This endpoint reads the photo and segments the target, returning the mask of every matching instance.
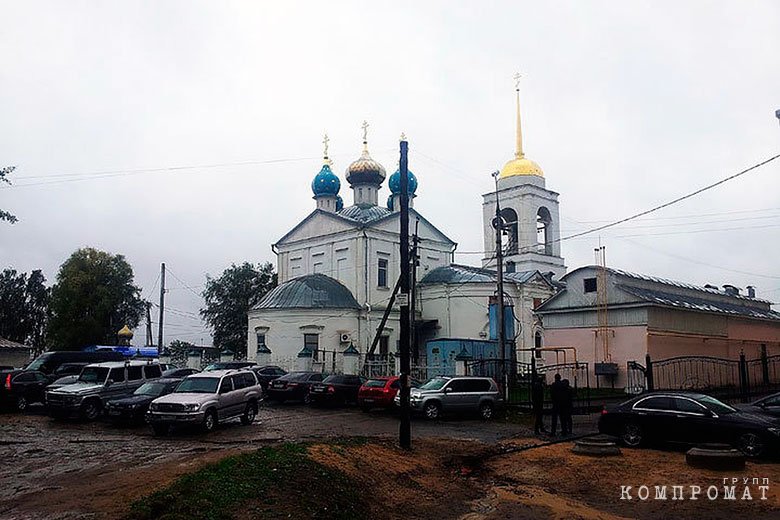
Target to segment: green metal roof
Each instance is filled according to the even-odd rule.
[[[359,305],[348,288],[333,278],[320,274],[313,274],[304,276],[286,281],[269,292],[253,309],[308,309],[323,308],[360,309]]]

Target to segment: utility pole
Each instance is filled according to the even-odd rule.
[[[400,292],[399,296],[400,312],[400,412],[399,443],[402,448],[411,450],[410,392],[409,380],[410,366],[410,323],[409,300],[410,286],[409,229],[408,162],[408,143],[402,133],[400,144],[400,268]]]
[[[151,313],[150,312],[152,303],[146,300],[146,346],[153,346],[153,337],[151,317]]]
[[[419,348],[417,340],[416,307],[416,298],[417,268],[419,264],[418,246],[419,242],[418,232],[419,224],[419,218],[415,223],[415,230],[412,239],[413,246],[412,248],[411,271],[411,285],[410,308],[410,319],[411,323],[410,332],[410,342],[412,350],[412,358],[417,366],[419,359]]]
[[[497,171],[493,173],[496,188],[495,192],[496,200],[496,215],[493,221],[493,225],[496,230],[496,261],[497,283],[497,336],[501,357],[501,369],[499,373],[504,390],[504,397],[508,400],[507,368],[506,363],[507,358],[506,353],[506,344],[504,318],[504,300],[503,277],[503,250],[502,242],[503,220],[500,207],[499,198],[498,180],[499,172]]]
[[[162,353],[163,347],[163,335],[164,313],[165,284],[165,263],[161,263],[160,293],[159,308],[158,342],[157,348],[158,352],[158,356]]]

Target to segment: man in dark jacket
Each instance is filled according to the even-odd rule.
[[[557,425],[559,418],[562,418],[561,411],[565,393],[565,388],[561,380],[561,374],[555,374],[554,381],[550,387],[550,392],[552,403],[552,412],[551,433],[552,437],[556,435]],[[565,432],[566,427],[562,420],[561,428]]]
[[[532,408],[535,419],[534,431],[536,435],[543,433],[548,433],[544,427],[543,419],[544,397],[544,385],[542,377],[540,375],[536,375],[532,381],[531,397],[532,399]]]
[[[560,412],[561,422],[562,435],[570,435],[572,432],[572,413],[573,407],[574,389],[571,387],[568,379],[563,379],[562,382],[563,388],[561,398]]]

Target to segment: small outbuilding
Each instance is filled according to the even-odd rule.
[[[31,361],[34,349],[32,347],[19,343],[0,337],[0,366],[23,367]]]

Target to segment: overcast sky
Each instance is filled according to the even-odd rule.
[[[155,282],[162,261],[170,268],[166,340],[211,341],[196,315],[205,274],[219,275],[230,263],[276,261],[270,246],[315,207],[309,183],[319,169],[325,130],[347,205],[353,200],[342,173],[361,151],[361,122],[368,119],[370,153],[392,173],[397,165],[397,138],[403,130],[410,140],[410,167],[421,183],[414,206],[469,253],[482,250],[481,195],[493,188],[490,173],[512,158],[514,138],[513,74],[520,70],[525,152],[544,169],[548,188],[560,193],[563,236],[649,208],[736,172],[780,152],[780,126],[773,112],[780,107],[780,5],[776,2],[329,2],[69,2],[1,1],[0,12],[0,165],[18,165],[11,188],[0,188],[0,207],[20,217],[16,225],[0,224],[0,268],[41,269],[52,284],[60,264],[78,247],[91,246],[127,256],[145,296],[157,301]],[[780,159],[737,180],[647,218],[561,245],[569,269],[593,263],[593,249],[602,239],[610,266],[697,284],[756,285],[759,296],[780,301]],[[458,263],[479,264],[480,254],[457,254]]]

